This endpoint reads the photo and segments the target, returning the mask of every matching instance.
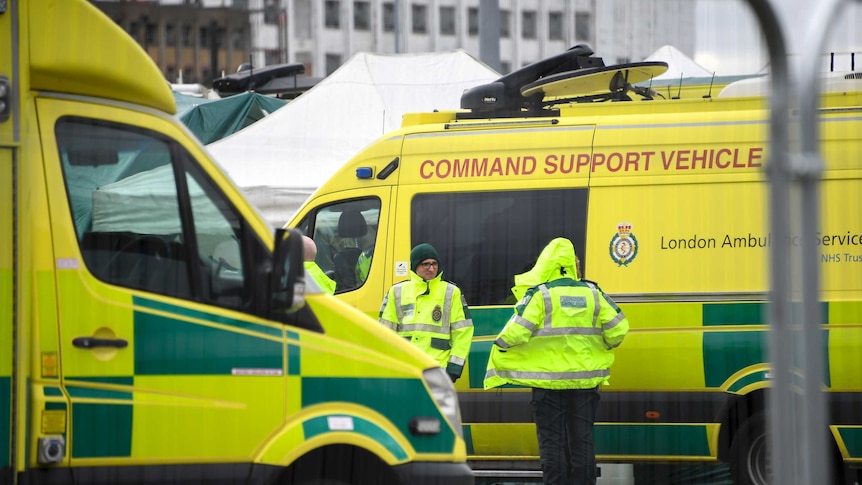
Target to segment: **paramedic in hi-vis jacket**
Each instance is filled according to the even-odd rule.
[[[313,239],[307,236],[303,236],[304,252],[304,266],[307,276],[314,280],[323,291],[329,294],[334,294],[336,287],[336,282],[331,278],[325,274],[315,261],[317,253],[317,246]]]
[[[621,344],[629,328],[628,320],[613,301],[594,283],[579,278],[579,265],[572,242],[564,238],[556,238],[545,247],[531,271],[515,276],[515,286],[512,290],[518,300],[512,315],[492,346],[484,384],[485,389],[511,384],[531,387],[544,484],[596,484],[596,469],[593,430],[599,398],[598,386],[607,383],[614,358],[613,349]]]
[[[453,383],[461,376],[470,348],[474,330],[468,306],[457,286],[442,280],[442,270],[438,253],[431,244],[423,243],[413,248],[410,254],[410,279],[394,284],[384,297],[379,316],[379,322],[390,328],[432,357],[449,375]]]

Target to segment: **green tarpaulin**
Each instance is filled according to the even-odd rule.
[[[208,144],[232,134],[270,114],[285,105],[286,101],[252,92],[247,92],[230,97],[214,100],[207,100],[188,109],[180,114],[180,119],[198,138],[204,144]]]

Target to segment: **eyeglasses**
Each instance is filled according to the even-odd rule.
[[[419,266],[426,269],[433,267],[435,267],[435,268],[439,266],[439,263],[437,262],[421,262]]]

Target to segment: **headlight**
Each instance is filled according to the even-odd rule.
[[[433,397],[440,408],[443,414],[450,423],[458,435],[463,439],[463,432],[457,395],[450,378],[443,369],[438,367],[428,369],[423,372],[423,376],[430,390]]]

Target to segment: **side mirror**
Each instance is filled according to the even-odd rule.
[[[275,230],[275,244],[273,256],[273,269],[270,276],[270,315],[273,319],[283,321],[287,315],[300,309],[305,303],[304,294],[305,290],[303,258],[303,243],[301,233],[295,229],[289,228]]]

